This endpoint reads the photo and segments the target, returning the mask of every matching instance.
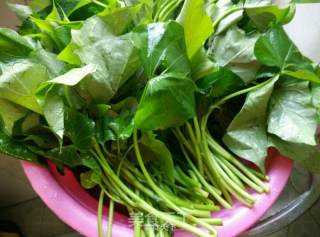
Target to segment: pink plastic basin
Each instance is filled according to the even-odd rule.
[[[70,170],[66,170],[64,177],[58,173],[53,165],[49,165],[49,169],[26,162],[22,162],[23,168],[34,190],[52,211],[63,221],[71,227],[83,235],[89,237],[98,237],[97,226],[97,201],[82,188],[73,174]],[[229,210],[225,209],[213,214],[213,218],[223,218],[224,226],[218,228],[219,237],[230,237],[237,236],[255,224],[272,205],[276,200],[285,186],[292,170],[292,162],[280,155],[274,150],[270,150],[267,165],[267,172],[270,179],[269,184],[271,188],[270,192],[266,194],[262,194],[252,193],[256,199],[255,207],[251,209],[244,206],[239,203],[235,203],[233,208]],[[133,237],[133,231],[129,224],[127,215],[116,213],[113,227],[113,237]],[[195,236],[180,230],[175,231],[175,237],[188,237]],[[107,227],[107,209],[105,207],[104,226]]]

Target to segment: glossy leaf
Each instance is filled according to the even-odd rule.
[[[277,5],[270,5],[270,4],[262,6],[251,6],[247,4],[246,5],[246,12],[255,25],[262,31],[264,31],[268,29],[272,24],[285,24],[291,21],[295,13],[295,5],[293,4],[289,4],[281,6]]]
[[[283,73],[284,75],[292,77],[298,79],[306,80],[318,83],[320,83],[320,79],[318,75],[311,71],[306,69],[300,69],[296,71],[283,71]]]
[[[92,64],[89,64],[81,68],[76,68],[72,69],[66,73],[53,79],[49,81],[48,82],[48,83],[59,84],[70,86],[74,86],[76,85],[83,79],[87,76],[95,72],[96,70],[96,66]]]
[[[255,54],[259,62],[265,65],[270,66],[275,66],[281,69],[285,69],[288,65],[293,64],[298,64],[303,62],[303,57],[297,48],[289,38],[281,26],[275,26],[269,31],[265,34],[260,37],[259,38],[255,46]]]
[[[100,111],[101,118],[97,121],[96,128],[96,132],[97,140],[101,143],[105,143],[106,141],[110,141],[125,140],[131,137],[133,132],[134,126],[134,117],[137,105],[136,98],[128,97],[117,104],[110,106],[104,106],[100,105]],[[105,111],[102,113],[101,109]]]
[[[316,110],[312,104],[312,95],[309,86],[309,82],[282,78],[280,79],[272,95],[270,102],[270,106],[268,120],[268,132],[276,135],[283,140],[295,143],[302,143],[313,146],[316,145],[315,135],[317,124]]]
[[[26,109],[11,102],[7,100],[1,99],[0,100],[0,117],[2,118],[3,122],[3,129],[8,132],[9,136],[10,135],[12,134],[12,130],[15,122],[23,117],[24,117],[27,112],[27,110]]]
[[[264,170],[265,159],[267,155],[268,141],[267,131],[268,105],[274,89],[274,86],[278,78],[276,77],[267,84],[260,88],[248,94],[245,102],[240,112],[238,113],[229,126],[223,140],[230,150],[240,157],[250,161],[257,165],[262,170]]]
[[[142,62],[148,78],[151,78],[162,72],[171,73],[169,72],[182,73],[186,76],[190,75],[191,72],[190,67],[190,63],[187,56],[186,51],[183,26],[173,21],[170,21],[166,23],[153,23],[146,26],[138,27],[135,31],[135,36],[134,38],[135,46],[140,49],[140,59]]]
[[[36,64],[29,60],[19,60],[12,62],[8,63],[1,66],[2,73],[0,76],[0,98],[4,98],[38,113],[43,113],[35,98],[35,96],[38,86],[42,83],[48,80],[49,78],[46,68],[40,64]]]
[[[23,37],[13,30],[4,28],[0,28],[0,49],[2,53],[6,53],[11,55],[20,56],[27,56],[33,49],[33,45]]]
[[[104,103],[109,101],[109,99],[113,97],[121,85],[134,73],[138,66],[138,60],[137,53],[132,43],[130,34],[117,37],[118,36],[113,35],[112,30],[98,17],[95,17],[88,19],[80,30],[72,32],[72,43],[63,52],[59,55],[59,59],[69,61],[81,62],[82,65],[94,64],[96,66],[96,70],[92,73],[92,77],[82,81],[80,87],[96,101]]]
[[[133,23],[137,16],[141,8],[141,4],[130,6],[129,6],[118,8],[106,8],[106,9],[97,15],[111,28],[113,33],[116,35],[120,35],[128,32],[129,29],[132,28]]]
[[[93,121],[85,115],[73,109],[67,109],[65,112],[65,134],[70,138],[72,142],[77,148],[81,150],[85,150],[91,147],[93,143],[95,125],[94,121]]]
[[[305,145],[307,144],[294,143],[286,142],[275,136],[272,136],[270,140],[270,145],[276,147],[279,152],[283,155],[293,160],[303,167],[307,169],[308,171],[313,172],[319,173],[320,171],[320,152],[319,147],[315,146]]]
[[[298,49],[289,38],[281,26],[275,26],[265,34],[260,36],[255,46],[255,54],[259,62],[265,65],[279,68],[280,73],[291,77],[299,79],[312,81],[320,83],[320,78],[315,74],[313,69],[310,65],[310,60],[306,58],[300,53]]]
[[[258,36],[257,34],[247,36],[244,31],[243,31],[237,27],[233,27],[224,34],[219,36],[215,37],[213,42],[209,50],[209,54],[218,65],[222,67],[226,67],[242,78],[244,82],[249,82],[255,79],[255,75],[258,69],[259,69],[259,65],[256,63],[256,59],[254,53],[254,46],[257,40]]]
[[[195,88],[193,81],[181,75],[172,73],[170,74],[164,74],[149,80],[141,99],[135,117],[135,124],[137,128],[144,130],[164,129],[181,125],[186,121],[195,115],[195,100],[194,96]]]
[[[174,183],[174,166],[172,157],[170,152],[166,146],[163,142],[157,139],[153,133],[149,132],[150,133],[143,133],[143,134],[140,141],[143,146],[142,153],[143,157],[147,160],[152,163],[161,177],[169,181],[170,183]]]
[[[317,115],[318,123],[320,122],[320,84],[316,83],[312,83],[311,85],[312,95],[312,103],[314,107],[315,107],[317,111]]]
[[[210,18],[207,14],[205,10],[205,4],[204,0],[186,0],[180,13],[177,20],[184,28],[185,39],[186,43],[187,51],[189,58],[192,58],[204,44],[211,34],[214,32],[212,22]]]
[[[47,51],[43,49],[37,49],[30,53],[32,54],[28,55],[35,61],[40,64],[41,64],[46,67],[50,75],[50,77],[56,77],[61,74],[63,73],[63,72],[66,68],[65,64],[57,59],[57,55],[53,53]]]
[[[206,77],[197,81],[197,85],[200,89],[205,91],[209,91],[210,95],[214,97],[222,97],[232,93],[244,87],[245,85],[241,78],[227,68],[221,68],[217,70],[217,71]]]
[[[201,48],[194,56],[191,60],[191,62],[192,76],[193,80],[197,80],[208,75],[212,73],[216,70],[216,66],[212,60],[208,57],[204,48]]]
[[[39,163],[39,159],[37,155],[35,154],[30,150],[23,144],[13,140],[9,135],[5,132],[3,123],[0,116],[0,154],[12,157],[17,159],[29,161],[35,163]]]

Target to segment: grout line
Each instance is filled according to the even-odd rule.
[[[20,205],[25,204],[29,202],[31,202],[37,200],[42,200],[38,197],[34,197],[34,198],[29,199],[13,204],[6,207],[0,208],[0,212],[5,211],[9,209],[14,208]]]

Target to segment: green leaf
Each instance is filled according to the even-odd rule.
[[[113,33],[116,35],[120,35],[126,33],[134,23],[134,20],[137,16],[141,8],[140,4],[137,5],[118,8],[106,8],[106,9],[97,15],[111,28]]]
[[[51,0],[31,0],[29,5],[34,12],[38,12],[51,5]]]
[[[12,130],[15,122],[25,116],[27,112],[27,110],[22,107],[10,102],[10,101],[2,99],[0,99],[0,117],[2,118],[3,122],[3,129],[8,132],[9,136],[10,135],[12,134]]]
[[[301,70],[293,71],[283,71],[283,74],[287,76],[293,77],[293,78],[305,80],[314,82],[319,83],[320,83],[320,79],[314,72],[304,69],[299,69]]]
[[[320,84],[316,83],[311,83],[312,95],[312,103],[315,108],[316,108],[317,112],[318,123],[320,123]]]
[[[164,143],[156,138],[154,134],[150,132],[146,133],[143,133],[143,134],[140,141],[143,146],[142,153],[144,159],[149,160],[160,175],[163,178],[167,180],[171,183],[174,183],[174,166],[172,157],[170,152]]]
[[[309,82],[290,79],[281,78],[277,84],[272,95],[270,102],[268,121],[268,132],[276,135],[280,138],[285,141],[296,143],[303,143],[309,145],[316,145],[315,135],[317,127],[316,109],[312,106],[312,95],[309,86]]]
[[[46,20],[50,20],[48,21],[54,20],[58,20],[56,21],[62,20],[60,16],[60,14],[56,6],[56,4],[55,0],[52,0],[52,9],[50,13],[46,18]]]
[[[268,105],[276,82],[279,78],[277,76],[268,83],[262,87],[254,91],[250,92],[247,96],[245,103],[240,111],[233,120],[229,126],[223,140],[230,150],[240,157],[250,161],[257,165],[262,170],[264,170],[264,165],[267,154],[268,143],[267,130]]]
[[[210,18],[207,14],[205,10],[204,0],[186,0],[180,13],[177,20],[184,28],[185,38],[188,56],[191,58],[196,54],[199,49],[203,46],[205,42],[213,32],[212,22]]]
[[[95,125],[94,121],[93,121],[85,115],[73,109],[70,108],[65,110],[65,134],[70,138],[72,142],[78,149],[83,150],[89,149],[93,144]]]
[[[86,167],[90,169],[98,175],[101,174],[101,170],[99,165],[97,162],[89,153],[80,151],[80,153],[76,146],[70,145],[69,146],[65,146],[61,148],[55,148],[48,151],[40,150],[39,149],[34,152],[36,152],[40,155],[51,160],[52,161],[56,164],[60,165],[62,164],[67,166],[71,168],[75,168],[81,166],[82,166]]]
[[[264,31],[268,29],[271,25],[272,24],[285,24],[291,21],[295,13],[295,5],[293,4],[290,4],[281,6],[277,5],[273,5],[253,6],[246,6],[246,12],[255,25],[262,31]]]
[[[244,87],[245,85],[241,78],[227,68],[221,68],[212,74],[197,81],[197,86],[202,90],[206,91],[210,90],[210,95],[214,97],[222,97],[232,93]]]
[[[320,83],[319,77],[314,73],[314,69],[309,65],[311,65],[311,61],[303,56],[298,49],[289,38],[281,26],[274,26],[273,28],[259,38],[255,46],[255,54],[259,62],[265,65],[279,68],[281,74],[289,76],[298,79],[312,81]]]
[[[33,49],[33,48],[32,44],[23,37],[13,30],[4,28],[0,28],[0,50],[2,53],[6,53],[11,55],[20,56],[27,56]]]
[[[67,47],[68,52],[63,51],[59,56],[59,59],[63,60],[76,62],[80,61],[82,65],[94,64],[97,68],[92,74],[92,78],[87,78],[81,82],[79,86],[97,102],[102,103],[108,102],[116,93],[119,88],[136,70],[139,64],[136,50],[133,45],[130,34],[119,36],[113,35],[110,28],[98,17],[92,17],[86,21],[81,29],[72,31],[72,46]],[[65,59],[62,55],[67,56]]]
[[[74,86],[76,85],[83,79],[87,76],[95,72],[96,70],[96,66],[92,64],[89,64],[81,68],[76,68],[72,69],[66,73],[53,79],[49,81],[48,82],[48,83],[59,84],[70,86]]]
[[[218,35],[222,33],[230,27],[236,24],[243,16],[243,3],[235,4],[231,1],[208,1],[206,5],[206,10],[211,18],[214,26],[215,34],[216,35]]]
[[[43,113],[35,98],[35,96],[38,86],[43,82],[47,81],[49,78],[46,68],[39,64],[35,64],[29,60],[23,59],[4,64],[0,66],[2,73],[0,76],[0,98],[4,98],[31,110],[38,113]]]
[[[289,38],[281,26],[274,26],[273,28],[259,38],[257,41],[254,49],[257,60],[261,63],[268,66],[275,66],[281,69],[285,69],[289,65],[293,65],[305,62],[303,57],[297,48]]]
[[[93,177],[94,173],[90,170],[91,171],[84,172],[80,174],[80,182],[82,187],[86,189],[91,189],[97,186],[97,183],[93,181],[92,175]]]
[[[57,3],[63,10],[67,15],[68,16],[72,15],[72,13],[83,7],[92,3],[92,0],[56,0]]]
[[[295,161],[309,171],[319,173],[320,171],[320,151],[318,146],[312,146],[304,144],[294,143],[284,141],[279,138],[275,136],[272,136],[270,140],[270,145],[276,147],[279,152],[283,155]]]
[[[144,130],[165,129],[171,127],[180,125],[195,115],[195,96],[194,98],[195,86],[193,81],[182,75],[172,73],[170,74],[163,74],[148,81],[148,82],[141,99],[135,117],[135,124],[137,128]]]
[[[55,77],[61,74],[65,69],[65,64],[57,59],[57,55],[53,53],[47,51],[43,49],[38,49],[31,52],[31,54],[29,56],[38,63],[41,64],[46,67],[50,75],[50,77]]]
[[[35,154],[30,150],[23,144],[15,141],[6,133],[4,129],[4,125],[0,116],[0,154],[5,155],[19,159],[29,161],[35,163],[39,163],[39,160],[37,155]]]
[[[56,85],[50,84],[48,82],[44,82],[38,89],[36,95],[36,99],[38,103],[41,107],[45,118],[50,128],[61,142],[63,138],[64,132],[64,115],[65,107],[62,95],[62,88]]]
[[[106,5],[104,4],[107,3],[100,0],[95,1],[89,0],[56,0],[57,5],[63,10],[66,16],[71,20],[84,20],[89,18],[92,16],[96,15],[106,9],[106,7],[103,7],[102,4]],[[108,4],[108,7],[113,8],[112,4]],[[110,3],[110,1],[107,2]],[[96,3],[101,3],[99,4]]]
[[[114,116],[108,115],[110,116],[105,116],[101,119],[97,121],[96,130],[97,141],[103,144],[108,141],[125,140],[131,137],[134,127],[134,121],[133,119],[134,115],[133,113],[129,111],[125,111],[118,115]]]
[[[28,132],[30,132],[40,127],[41,126],[41,122],[39,114],[34,113],[30,111],[27,111],[25,115],[18,120],[15,121],[12,130],[12,137],[21,137],[31,134]]]
[[[74,43],[72,42],[68,44],[64,49],[58,56],[58,60],[59,59],[70,64],[78,66],[81,66],[81,62],[79,56],[75,54],[75,52],[79,47]]]
[[[96,128],[96,135],[97,139],[100,143],[104,143],[107,141],[125,140],[131,137],[134,127],[134,117],[137,105],[136,99],[132,97],[129,97],[110,107],[106,105],[101,105],[97,106],[98,112],[103,116],[97,121]]]
[[[45,133],[35,134],[28,135],[28,133],[23,134],[27,136],[23,140],[23,141],[28,143],[29,145],[31,142],[33,143],[39,148],[47,150],[48,149],[52,149],[58,146],[59,145],[58,143],[55,135],[51,133],[51,130],[49,134],[49,132]]]
[[[225,34],[215,37],[208,51],[210,57],[216,62],[218,66],[222,67],[226,67],[242,78],[244,82],[249,82],[256,78],[255,76],[260,66],[256,63],[256,59],[254,53],[254,46],[257,40],[258,36],[257,34],[249,35],[251,36],[246,35],[244,31],[235,26],[228,30]]]
[[[50,127],[54,132],[60,139],[63,139],[64,131],[64,105],[63,98],[59,95],[53,92],[49,93],[47,99],[43,107],[43,112],[46,119]]]
[[[39,18],[33,17],[29,18],[32,20],[42,33],[38,34],[43,38],[48,38],[54,43],[50,43],[54,45],[47,45],[47,47],[51,46],[54,50],[54,51],[58,53],[62,51],[69,43],[71,39],[71,30],[73,26],[72,24],[66,25],[61,25],[56,22],[56,20],[49,19],[45,19],[45,20]]]
[[[168,73],[172,72],[185,74],[186,77],[191,74],[190,63],[186,54],[184,34],[184,30],[181,25],[173,21],[170,21],[166,23],[153,23],[146,26],[142,26],[135,29],[134,42],[136,47],[140,49],[140,60],[141,60],[148,78],[151,78],[162,72]]]
[[[212,73],[216,70],[216,66],[209,58],[204,48],[201,48],[194,56],[191,60],[191,62],[192,76],[193,80],[197,80],[208,75]]]
[[[33,13],[32,10],[29,6],[25,5],[19,4],[8,3],[8,5],[11,11],[13,11],[20,20],[23,21],[27,19]]]

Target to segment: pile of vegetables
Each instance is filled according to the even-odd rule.
[[[23,22],[17,31],[0,27],[0,153],[20,159],[45,165],[49,159],[62,173],[65,166],[80,172],[79,178],[84,188],[90,189],[98,186],[101,191],[99,206],[99,235],[103,236],[101,217],[105,196],[109,199],[109,226],[107,235],[112,237],[112,219],[116,203],[125,206],[131,216],[143,216],[138,220],[134,219],[134,236],[172,236],[172,228],[155,228],[166,223],[203,237],[218,235],[214,227],[223,224],[221,220],[212,218],[210,213],[231,207],[236,200],[251,208],[255,201],[249,190],[261,193],[269,191],[265,166],[268,148],[274,147],[283,155],[292,159],[313,172],[320,172],[320,156],[316,134],[320,112],[320,71],[318,65],[302,55],[281,27],[293,18],[296,6],[291,2],[281,6],[274,5],[268,0],[103,0],[34,0],[27,5],[9,3],[10,7]],[[152,221],[144,216],[152,214]]]

